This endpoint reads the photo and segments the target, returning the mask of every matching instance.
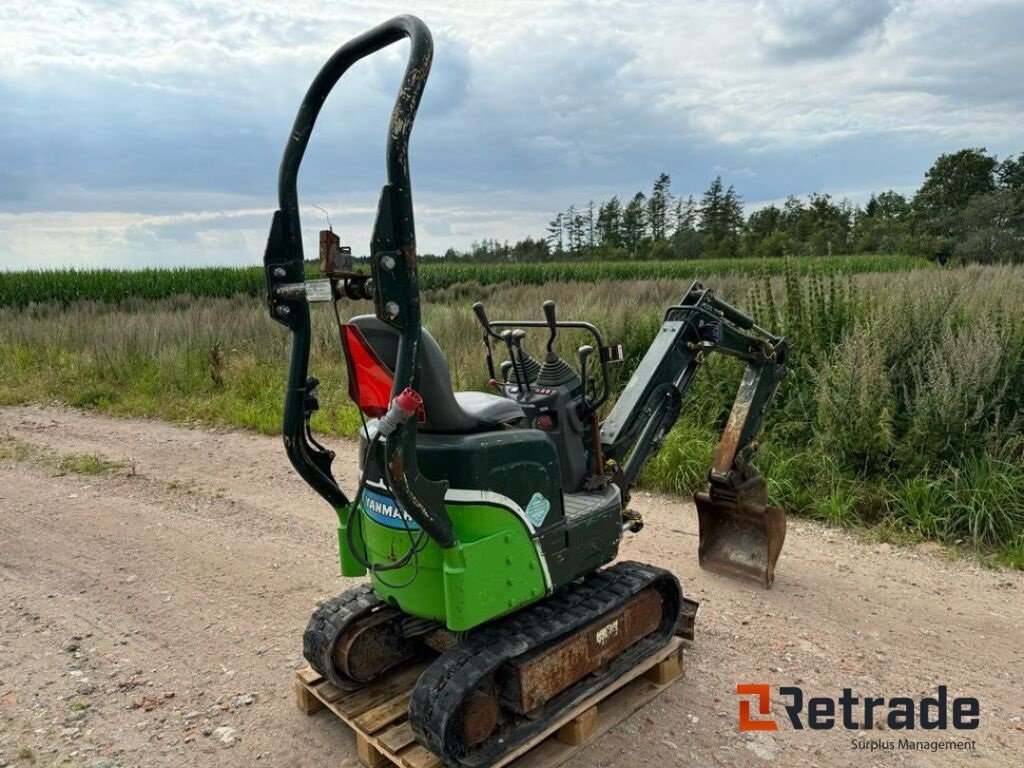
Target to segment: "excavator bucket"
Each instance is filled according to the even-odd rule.
[[[712,498],[708,493],[698,492],[695,497],[699,523],[699,539],[698,556],[700,567],[727,576],[756,581],[768,589],[774,581],[774,568],[784,543],[786,532],[786,518],[782,508]]]

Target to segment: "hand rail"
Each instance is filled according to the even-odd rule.
[[[278,189],[279,205],[286,218],[286,228],[292,259],[302,261],[303,255],[297,193],[298,170],[319,112],[329,93],[344,74],[356,62],[406,37],[410,40],[409,56],[403,80],[393,110],[386,143],[387,181],[402,193],[410,194],[408,155],[409,140],[416,112],[423,92],[433,55],[433,44],[429,30],[422,21],[410,14],[395,17],[354,38],[339,48],[323,66],[312,82],[299,108],[280,164]],[[402,230],[409,235],[413,232],[410,206],[408,223]],[[399,243],[403,246],[413,243]]]
[[[415,244],[408,160],[408,146],[414,118],[423,92],[433,55],[432,37],[425,24],[414,16],[398,16],[354,38],[339,48],[320,69],[303,98],[282,156],[278,180],[279,210],[275,213],[264,259],[271,316],[294,332],[284,407],[283,434],[287,453],[295,469],[320,495],[338,509],[350,503],[329,470],[334,454],[310,442],[305,427],[307,401],[312,394],[307,391],[308,368],[311,334],[309,307],[304,296],[290,298],[278,294],[279,284],[304,280],[304,259],[297,189],[298,172],[315,123],[325,100],[338,81],[354,63],[389,45],[406,38],[410,39],[409,59],[392,114],[386,142],[387,179],[396,200],[395,232],[400,244],[415,253]]]

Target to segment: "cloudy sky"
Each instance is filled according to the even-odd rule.
[[[554,210],[644,188],[661,170],[671,174],[675,194],[700,193],[715,174],[735,185],[750,206],[818,190],[862,201],[871,189],[913,190],[939,152],[981,145],[1002,156],[1023,150],[1024,5],[1019,2],[879,0],[645,1],[618,0],[469,3],[409,0],[403,3],[254,0],[109,2],[7,1],[0,13],[0,267],[258,264],[276,197],[276,166],[302,93],[325,58],[342,42],[399,11],[417,13],[434,31],[435,64],[416,126],[411,153],[420,250],[438,252],[488,236],[508,240],[542,233]],[[365,252],[382,174],[384,132],[405,56],[404,44],[354,66],[324,107],[299,179],[308,251],[328,209],[335,228],[357,253]]]

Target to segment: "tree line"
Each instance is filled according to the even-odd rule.
[[[661,173],[647,193],[639,191],[624,203],[618,196],[596,204],[573,205],[553,217],[543,238],[528,237],[513,244],[490,239],[474,242],[468,251],[447,250],[446,259],[523,262],[574,259],[627,260],[797,256],[878,253],[924,256],[940,261],[985,262],[1024,261],[1024,153],[1001,160],[980,147],[941,155],[926,173],[921,187],[910,197],[891,190],[873,194],[862,207],[821,192],[802,198],[790,196],[780,205],[770,204],[746,214],[740,194],[717,176],[700,197],[673,195],[670,175]]]

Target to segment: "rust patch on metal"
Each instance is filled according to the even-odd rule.
[[[356,622],[338,639],[333,655],[338,668],[349,678],[357,682],[369,682],[388,670],[417,654],[416,644],[400,636],[399,624],[404,614],[394,609],[387,608],[378,611]]]
[[[460,716],[463,741],[470,745],[481,744],[490,736],[497,724],[500,710],[498,699],[494,696],[479,690],[472,692],[462,705]]]
[[[393,456],[389,464],[391,484],[397,487],[396,490],[400,490],[407,493],[409,488],[405,479],[403,455],[401,451],[396,451]]]
[[[774,582],[774,568],[782,549],[786,534],[786,517],[782,509],[754,503],[717,499],[706,493],[696,493],[695,498],[699,523],[699,537],[698,558],[700,566],[707,570],[731,577],[757,581],[767,588]]]
[[[699,607],[699,602],[688,598],[683,597],[682,602],[680,616],[677,625],[676,634],[681,637],[693,641],[695,637],[695,627],[696,617]]]
[[[725,477],[732,468],[739,450],[744,426],[748,419],[752,401],[753,389],[747,385],[746,377],[741,384],[729,416],[727,423],[715,452],[713,467],[713,472],[720,477]]]
[[[432,519],[426,507],[415,494],[405,475],[402,451],[397,451],[389,464],[392,489],[401,498],[405,498],[418,512],[420,516],[428,520]]]
[[[640,592],[626,605],[549,648],[507,664],[508,678],[502,697],[505,704],[524,715],[542,705],[573,684],[606,664],[659,626],[663,616],[663,600],[657,589],[650,587]]]
[[[407,271],[411,273],[417,272],[417,252],[415,246],[408,246],[400,249],[405,257],[405,260]]]

